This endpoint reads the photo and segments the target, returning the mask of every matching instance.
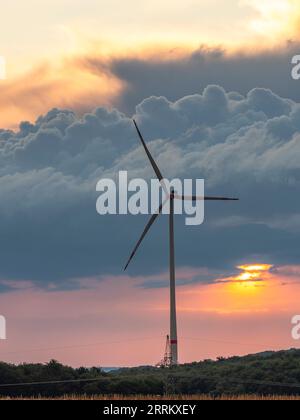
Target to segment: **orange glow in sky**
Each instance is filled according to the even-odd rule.
[[[80,65],[80,59],[87,57],[104,57],[104,63],[113,56],[142,57],[149,60],[149,51],[170,58],[170,50],[174,57],[184,51],[189,52],[198,48],[202,45],[224,47],[228,54],[236,52],[269,49],[285,44],[287,40],[299,39],[298,23],[300,16],[300,6],[298,0],[204,0],[183,2],[179,0],[167,0],[163,2],[157,0],[147,1],[129,0],[125,2],[118,0],[86,0],[83,4],[82,0],[28,0],[24,3],[17,0],[4,0],[1,4],[0,25],[1,29],[0,46],[0,55],[6,58],[8,79],[0,82],[1,93],[0,110],[0,128],[16,128],[22,120],[33,120],[53,107],[70,107],[79,112],[89,111],[97,106],[109,105],[113,99],[122,93],[124,86],[109,75]]]
[[[199,285],[187,287],[182,292],[183,299],[181,302],[181,310],[186,311],[196,311],[221,314],[271,313],[288,309],[289,306],[297,308],[296,290],[300,290],[298,284],[277,274],[272,272],[273,265],[263,264],[250,264],[237,267],[241,272],[235,276],[218,279],[212,284],[208,285]]]
[[[279,37],[292,37],[296,34],[297,36],[298,27],[299,11],[300,9],[298,0],[243,0],[244,5],[248,5],[256,10],[257,14],[254,18],[250,20],[250,28],[256,33],[270,40]]]
[[[265,281],[269,278],[268,274],[273,265],[261,264],[255,265],[246,265],[238,266],[237,268],[243,271],[243,272],[231,280],[235,283],[236,287],[244,288],[255,287],[259,285],[265,284]]]
[[[143,277],[130,278],[126,276],[110,277],[100,280],[82,280],[87,288],[82,290],[49,292],[33,288],[0,295],[0,305],[13,326],[9,339],[1,345],[1,359],[12,362],[39,361],[44,362],[53,357],[63,362],[77,366],[84,365],[121,366],[155,364],[160,360],[164,350],[165,338],[169,328],[169,288],[144,288],[139,286],[145,281],[168,280],[168,272],[147,278]],[[300,267],[278,267],[274,270],[267,269],[268,265],[249,265],[247,273],[260,272],[260,280],[254,278],[255,287],[241,287],[241,282],[246,284],[250,281],[239,274],[229,278],[221,278],[210,284],[187,284],[177,288],[178,312],[178,329],[180,344],[180,362],[192,361],[223,356],[245,354],[268,350],[297,347],[297,343],[291,339],[291,319],[299,310],[300,283],[299,285]],[[178,270],[178,277],[188,280],[196,275],[196,269],[183,268]]]

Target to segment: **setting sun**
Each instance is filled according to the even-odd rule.
[[[264,264],[259,264],[257,265],[245,265],[239,266],[236,268],[243,270],[247,272],[259,272],[268,271],[274,266],[270,265]]]
[[[273,266],[266,264],[256,264],[252,265],[244,265],[236,267],[242,271],[242,273],[230,279],[230,283],[233,283],[235,288],[242,289],[256,288],[258,285],[260,286],[264,285],[265,281],[268,279],[268,275],[270,271]]]

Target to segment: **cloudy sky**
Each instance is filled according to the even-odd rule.
[[[291,338],[291,318],[299,312],[300,260],[299,244],[300,234],[300,82],[291,78],[291,58],[300,51],[298,25],[300,9],[294,0],[244,0],[140,2],[100,1],[36,1],[18,2],[4,2],[0,23],[4,31],[0,41],[0,54],[6,57],[8,79],[0,81],[0,304],[0,313],[7,318],[8,340],[0,343],[0,359],[8,361],[46,361],[53,357],[73,365],[128,365],[156,363],[161,357],[168,328],[167,221],[164,216],[155,225],[127,275],[122,272],[123,266],[146,221],[144,216],[99,216],[96,212],[96,183],[102,177],[116,177],[119,170],[129,170],[130,176],[150,179],[153,175],[138,142],[131,118],[136,118],[164,175],[169,178],[205,178],[206,193],[241,197],[239,203],[207,203],[204,225],[186,228],[183,217],[176,218],[179,338],[181,343],[180,360],[187,361],[298,346]],[[19,30],[11,31],[11,22]]]

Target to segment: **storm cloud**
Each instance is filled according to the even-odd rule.
[[[106,63],[96,57],[86,59],[86,63],[89,68],[102,73],[104,68],[121,81],[125,87],[120,95],[115,98],[114,102],[120,109],[129,114],[134,111],[136,104],[150,95],[162,95],[173,101],[177,100],[184,96],[193,94],[203,90],[208,84],[217,84],[222,86],[228,91],[236,91],[244,95],[254,88],[261,87],[270,89],[275,93],[283,97],[289,98],[299,102],[300,98],[299,82],[294,80],[291,75],[292,69],[292,57],[300,53],[300,45],[298,41],[290,40],[274,48],[258,50],[240,49],[233,52],[228,51],[225,47],[210,47],[204,45],[189,53],[179,53],[176,48],[169,51],[162,51],[154,56],[146,57],[117,57]]]
[[[187,227],[179,216],[176,225],[177,253],[178,266],[204,267],[212,272],[230,272],[235,265],[253,260],[274,264],[294,264],[299,262],[300,210],[300,105],[292,100],[283,98],[266,88],[254,88],[244,95],[211,84],[200,93],[182,97],[172,102],[164,96],[151,96],[139,103],[135,110],[135,116],[163,173],[167,178],[180,177],[205,178],[206,193],[239,196],[240,203],[211,203],[206,206],[205,225],[198,227]],[[96,184],[101,177],[116,177],[119,170],[128,170],[131,176],[150,178],[153,174],[138,141],[131,119],[116,109],[99,108],[81,117],[69,110],[53,109],[34,123],[22,122],[18,131],[0,130],[0,235],[0,279],[7,281],[31,281],[43,287],[66,289],[79,286],[75,279],[81,278],[81,288],[88,277],[101,277],[108,274],[120,274],[130,251],[146,221],[145,216],[99,216],[96,212]],[[153,229],[131,269],[133,275],[152,275],[164,271],[167,266],[167,223],[163,216]],[[202,274],[199,281],[212,281],[208,273],[206,279]]]

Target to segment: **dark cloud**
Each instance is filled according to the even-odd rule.
[[[192,281],[211,281],[212,273],[223,271],[227,273],[238,263],[259,262],[278,264],[291,264],[299,261],[300,207],[300,105],[289,99],[284,99],[268,89],[257,88],[242,96],[212,84],[202,92],[171,101],[163,97],[148,97],[137,106],[135,116],[165,176],[169,178],[180,177],[206,178],[206,193],[239,196],[242,201],[235,203],[207,203],[205,225],[198,227],[186,227],[182,216],[176,219],[177,259],[179,266],[207,267],[207,274],[193,277]],[[110,274],[120,274],[132,247],[144,226],[146,218],[129,216],[99,216],[96,212],[96,183],[102,177],[116,177],[119,170],[130,170],[130,176],[150,178],[153,174],[139,143],[131,121],[119,111],[99,108],[79,119],[72,111],[55,109],[38,119],[35,124],[22,123],[18,132],[0,130],[0,231],[1,235],[0,256],[0,280],[29,280],[46,287],[75,287],[79,284],[73,279]],[[133,274],[154,274],[167,268],[167,221],[163,216],[153,229],[131,268]]]
[[[280,96],[300,101],[300,95],[299,82],[292,79],[291,72],[293,66],[291,62],[293,56],[299,54],[300,46],[298,42],[288,41],[287,43],[275,49],[255,51],[240,50],[234,53],[230,53],[226,49],[211,48],[204,46],[193,52],[176,57],[176,51],[162,51],[160,55],[140,58],[134,57],[116,58],[107,63],[96,57],[86,59],[85,64],[95,72],[103,73],[103,67],[126,84],[127,88],[115,101],[118,108],[129,114],[134,111],[136,104],[140,103],[143,99],[152,95],[167,97],[172,102],[184,96],[193,94],[204,89],[208,84],[217,84],[222,86],[228,91],[233,91],[244,95],[254,88],[259,87],[268,88]]]

